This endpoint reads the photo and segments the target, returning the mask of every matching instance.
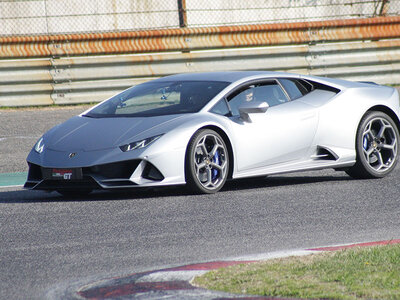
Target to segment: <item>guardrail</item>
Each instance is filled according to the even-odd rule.
[[[62,36],[0,38],[0,82],[0,106],[17,106],[82,103],[100,101],[130,86],[150,79],[175,73],[226,70],[276,70],[356,80],[373,81],[383,84],[400,85],[400,17],[383,17],[372,19],[261,25],[190,29],[182,29],[145,32],[115,33],[92,35],[84,35]],[[162,50],[179,50],[179,52],[149,53]],[[80,56],[85,53],[89,56]]]
[[[383,17],[373,18],[307,22],[276,24],[266,24],[212,27],[196,28],[184,28],[126,32],[86,34],[71,34],[35,36],[0,37],[0,57],[4,58],[29,57],[56,57],[80,55],[116,54],[125,53],[140,53],[170,51],[187,51],[233,47],[243,47],[277,45],[313,43],[319,42],[393,38],[400,37],[400,16],[394,17]]]

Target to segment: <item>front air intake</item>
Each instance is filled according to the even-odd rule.
[[[37,165],[32,163],[28,163],[29,167],[28,177],[28,181],[39,181],[43,179],[42,170],[41,172],[41,167]]]
[[[165,178],[164,177],[159,170],[150,163],[146,161],[146,165],[142,173],[142,177],[146,179],[157,181],[161,181]]]
[[[109,179],[117,179],[115,178],[124,179],[129,179],[131,175],[139,164],[140,160],[128,160],[130,161],[125,161],[106,164],[98,165],[82,169],[84,175],[95,176],[96,178]]]

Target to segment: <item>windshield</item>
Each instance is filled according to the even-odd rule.
[[[230,83],[226,82],[206,81],[182,81],[178,82],[152,81],[135,86],[111,98],[88,112],[85,116],[98,118],[105,117],[144,117],[197,112],[224,88]]]

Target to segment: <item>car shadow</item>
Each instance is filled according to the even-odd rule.
[[[48,202],[71,202],[94,201],[126,200],[129,199],[140,199],[160,197],[171,196],[185,195],[186,191],[179,192],[180,189],[184,190],[184,188],[175,187],[175,191],[168,187],[164,190],[142,189],[135,188],[134,190],[118,190],[112,191],[104,190],[95,191],[86,195],[68,196],[64,196],[56,192],[37,191],[27,190],[23,190],[0,192],[0,203],[35,203],[39,202],[43,203]]]
[[[63,196],[55,192],[23,190],[0,192],[0,203],[21,203],[52,202],[69,202],[92,201],[101,201],[139,199],[167,197],[191,196],[195,197],[200,195],[192,194],[183,186],[173,186],[160,188],[144,189],[138,188],[126,190],[100,191],[96,191],[90,194],[81,196]],[[350,181],[355,180],[343,173],[339,173],[332,175],[292,175],[276,175],[268,177],[261,177],[241,179],[228,181],[219,193],[248,190],[262,188],[266,188],[312,184],[323,182],[331,182]]]
[[[342,181],[350,181],[354,179],[349,176],[345,174],[339,175],[320,175],[316,176],[310,175],[276,175],[265,177],[261,177],[249,178],[234,180],[227,182],[222,191],[246,190],[247,189],[261,188],[274,187],[299,185],[317,183],[323,182]]]

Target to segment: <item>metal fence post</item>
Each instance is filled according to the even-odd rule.
[[[387,13],[389,9],[390,0],[382,0],[382,3],[379,15],[382,16],[386,16]]]
[[[177,0],[178,6],[179,22],[179,26],[182,28],[187,27],[187,19],[186,4],[186,0]]]

